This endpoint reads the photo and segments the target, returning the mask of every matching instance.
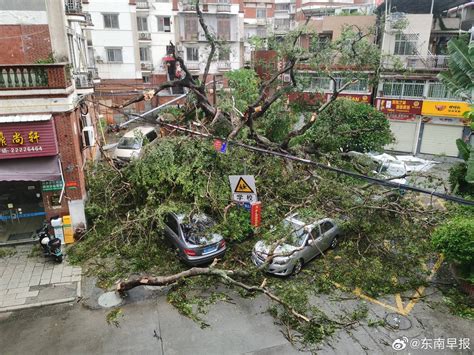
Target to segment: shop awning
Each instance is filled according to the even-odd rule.
[[[53,181],[61,179],[61,173],[57,156],[48,157],[29,158],[9,159],[0,160],[0,181]]]

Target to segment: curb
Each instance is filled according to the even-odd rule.
[[[82,277],[81,275],[81,280],[77,282],[76,293],[76,297],[72,297],[54,300],[49,301],[45,301],[37,303],[6,307],[2,308],[0,308],[0,313],[2,313],[14,311],[40,307],[45,306],[65,303],[74,302],[82,297],[82,292],[81,285]]]
[[[76,300],[76,297],[69,297],[71,298],[57,299],[59,300],[46,301],[38,303],[23,305],[13,306],[2,308],[0,308],[0,313],[10,312],[12,311],[28,309],[32,308],[36,308],[49,305],[53,305],[58,304],[72,302]]]

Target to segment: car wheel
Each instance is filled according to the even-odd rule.
[[[336,247],[338,243],[337,236],[332,240],[330,247],[333,249],[336,248]]]
[[[299,259],[294,266],[292,273],[294,275],[296,275],[300,273],[302,269],[303,265],[303,260],[301,259]]]

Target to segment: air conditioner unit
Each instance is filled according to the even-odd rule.
[[[82,133],[83,143],[85,147],[91,147],[95,145],[95,139],[94,128],[91,126],[87,126],[83,128]]]
[[[283,74],[282,78],[283,80],[283,82],[289,82],[291,81],[291,77],[290,74]]]
[[[102,64],[104,62],[101,56],[96,56],[95,59],[97,63]]]

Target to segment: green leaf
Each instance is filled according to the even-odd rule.
[[[457,139],[456,142],[457,147],[463,160],[468,161],[469,159],[471,148],[468,144],[461,139]]]

